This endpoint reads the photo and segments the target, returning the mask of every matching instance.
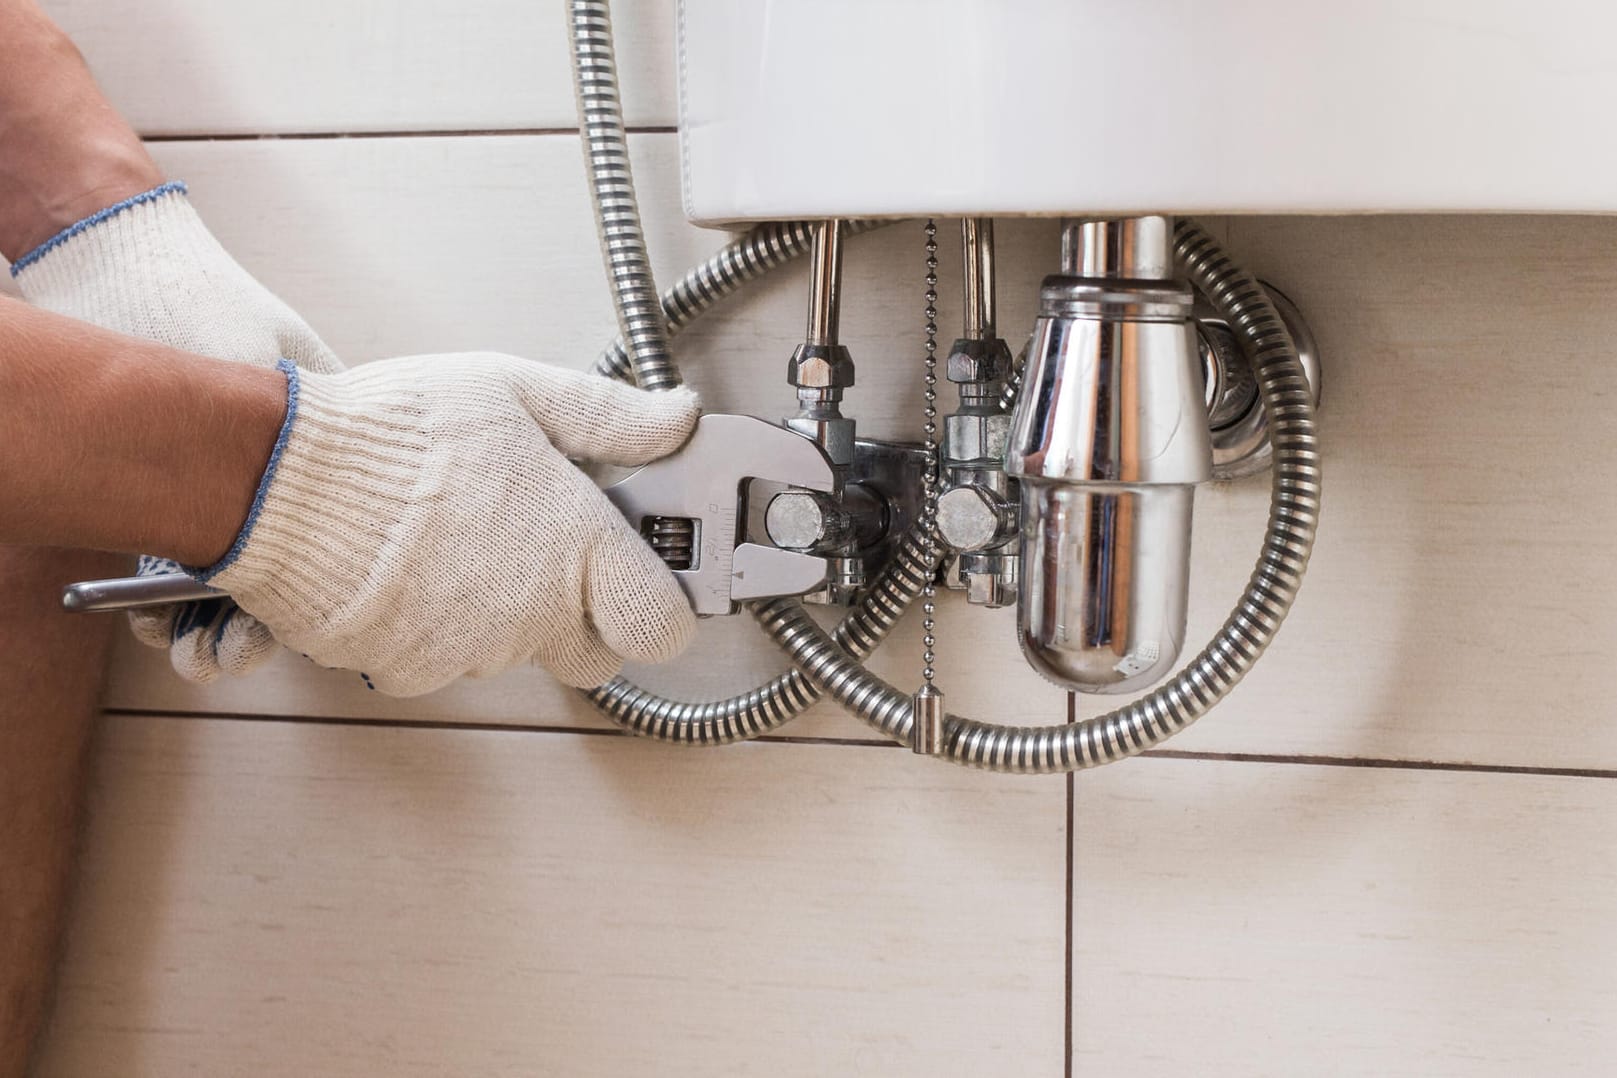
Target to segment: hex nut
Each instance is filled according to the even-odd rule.
[[[1012,368],[1012,357],[1006,342],[999,338],[988,340],[970,338],[955,340],[945,364],[947,380],[956,383],[980,383],[1000,381],[1009,376]]]
[[[851,387],[855,382],[855,367],[847,348],[841,345],[816,345],[805,344],[797,346],[789,362],[787,376],[788,382],[796,387],[829,389]]]
[[[1008,521],[1004,501],[988,489],[967,483],[950,489],[940,495],[937,505],[937,527],[944,541],[957,550],[971,552],[995,545],[1006,538]]]
[[[956,412],[945,417],[944,425],[943,458],[951,462],[990,461],[999,466],[1004,460],[1011,436],[1012,416],[1008,413],[995,411],[990,413],[974,412]]]

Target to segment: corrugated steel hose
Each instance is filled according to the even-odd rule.
[[[958,764],[1004,772],[1045,773],[1079,770],[1127,758],[1151,748],[1191,724],[1232,690],[1266,649],[1292,605],[1308,563],[1317,525],[1321,476],[1312,397],[1288,330],[1256,279],[1234,264],[1206,231],[1192,221],[1181,221],[1175,229],[1175,254],[1183,270],[1228,321],[1254,364],[1274,450],[1270,515],[1261,554],[1239,602],[1208,646],[1168,682],[1139,700],[1104,715],[1073,724],[1039,727],[998,725],[949,715],[945,723],[944,755]],[[902,743],[910,741],[912,698],[868,671],[811,620],[798,601],[784,598],[757,605],[752,612],[767,632],[812,682],[873,728]]]
[[[1175,227],[1175,254],[1183,271],[1227,321],[1253,364],[1273,443],[1272,503],[1260,557],[1240,600],[1210,644],[1169,681],[1134,703],[1080,723],[1046,727],[1006,726],[949,715],[945,735],[945,758],[967,766],[1017,773],[1066,773],[1142,753],[1192,723],[1232,690],[1262,654],[1292,606],[1311,553],[1318,517],[1321,478],[1312,397],[1285,324],[1255,279],[1235,265],[1206,231],[1185,219]],[[932,573],[924,535],[912,530],[833,632],[819,627],[795,598],[751,604],[754,617],[796,667],[749,692],[708,703],[686,703],[659,696],[619,678],[585,694],[611,721],[636,735],[682,744],[720,745],[758,736],[791,720],[826,694],[882,734],[907,744],[912,724],[911,697],[867,670],[861,662],[880,644]],[[600,232],[623,334],[596,361],[597,372],[655,387],[678,385],[678,374],[666,350],[666,338],[745,283],[807,251],[811,232],[805,223],[766,224],[754,228],[693,269],[658,300],[640,232],[622,131],[605,0],[573,0],[571,7],[577,90]]]
[[[621,333],[628,342],[636,384],[645,389],[667,389],[679,386],[681,379],[668,351],[664,320],[646,251],[634,187],[619,96],[608,0],[571,0],[569,15],[576,103],[593,207]]]

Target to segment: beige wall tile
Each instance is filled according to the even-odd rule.
[[[576,124],[565,8],[515,0],[479,0],[474,5],[447,0],[266,0],[252,5],[201,0],[42,0],[42,6],[73,36],[113,100],[145,134],[188,134],[572,127]],[[673,124],[675,107],[673,0],[619,0],[613,8],[626,117],[635,124]]]
[[[1617,970],[1610,961],[1617,938],[1609,897],[1617,878],[1617,847],[1609,838],[1617,781],[1540,776],[1143,759],[1076,779],[1073,1012],[1076,1074],[1249,1076],[1258,1075],[1604,1075],[1617,1066]]]
[[[109,720],[100,755],[78,907],[44,1076],[237,1074],[904,1075],[1060,1074],[1064,1024],[1065,781],[1012,781],[917,761],[897,747],[746,745],[724,753],[676,752],[618,737],[153,719]]]

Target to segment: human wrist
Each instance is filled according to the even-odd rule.
[[[229,557],[251,527],[253,517],[274,474],[277,459],[295,415],[298,386],[295,366],[288,361],[275,370],[209,362],[205,379],[185,379],[196,403],[188,432],[179,434],[189,445],[167,447],[175,464],[171,476],[185,490],[166,504],[172,511],[156,506],[160,515],[151,520],[154,539],[139,548],[190,566],[212,566]]]
[[[0,254],[14,259],[54,234],[98,210],[161,183],[162,174],[135,133],[104,98],[73,43],[41,14],[26,8],[8,11],[0,28]]]

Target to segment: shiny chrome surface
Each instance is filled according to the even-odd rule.
[[[1049,773],[1085,769],[1122,760],[1153,748],[1200,718],[1232,690],[1259,659],[1291,609],[1309,562],[1317,525],[1321,476],[1314,412],[1307,384],[1280,316],[1253,278],[1233,263],[1205,229],[1181,219],[1174,231],[1174,253],[1192,281],[1228,320],[1253,362],[1261,395],[1276,420],[1273,432],[1275,458],[1268,525],[1253,573],[1230,615],[1208,645],[1169,681],[1143,697],[1098,717],[1052,726],[1019,726],[979,721],[949,714],[945,719],[944,755],[960,765],[1011,773]],[[780,599],[751,608],[756,620],[818,691],[828,694],[863,722],[903,745],[913,742],[914,699],[863,667],[861,659],[820,628],[795,600]]]
[[[1027,661],[1040,674],[1059,685],[1091,693],[1130,692],[1156,682],[1173,669],[1183,642],[1187,605],[1193,485],[1135,487],[1038,483],[1023,486],[1022,517],[1023,582],[1018,613],[1019,638]]]
[[[842,245],[843,221],[835,219],[819,222],[814,230],[810,257],[811,286],[805,342],[811,345],[835,346],[838,342],[841,277],[842,273]]]
[[[944,692],[931,683],[926,683],[913,696],[912,751],[919,755],[937,755],[943,751],[946,712]]]
[[[224,597],[226,593],[183,574],[168,574],[99,580],[74,583],[64,587],[61,600],[64,611],[76,613],[94,613],[115,611]]]
[[[957,562],[955,579],[949,586],[964,589],[969,604],[1001,609],[1017,602],[1020,571],[1019,545],[1013,541],[1002,547],[987,551],[962,553]]]
[[[672,570],[700,616],[734,613],[739,601],[773,595],[800,594],[821,584],[827,571],[822,558],[745,542],[747,488],[753,479],[828,492],[836,489],[837,477],[832,463],[815,443],[793,432],[750,416],[710,414],[701,417],[692,436],[678,452],[649,464],[603,491],[638,531],[647,517],[687,518],[696,522],[696,562],[688,568]]]
[[[993,224],[990,218],[963,218],[962,223],[962,280],[963,336],[954,342],[945,365],[946,376],[958,392],[958,407],[944,418],[940,463],[944,489],[937,502],[936,520],[939,537],[959,554],[944,579],[948,588],[965,591],[970,604],[999,607],[1013,601],[1019,554],[1015,540],[1017,491],[1003,469],[1010,432],[1010,417],[1002,405],[1013,370],[1012,355],[996,328],[995,259]]]
[[[1063,274],[1077,277],[1163,280],[1170,278],[1173,272],[1170,237],[1172,227],[1170,219],[1161,215],[1136,217],[1071,219],[1063,222],[1061,254]]]
[[[964,310],[963,338],[970,340],[991,340],[997,337],[996,324],[996,296],[993,254],[993,222],[991,218],[962,217],[962,235]]]
[[[1128,292],[1118,285],[1105,286],[1105,299],[1080,301],[1074,297],[1095,293],[1095,287],[1079,279],[1046,278],[1045,298],[1010,435],[1006,469],[1015,478],[1061,482],[1196,483],[1210,477],[1210,448],[1199,355],[1188,318],[1189,290],[1140,289],[1153,312],[1148,321],[1117,301]],[[1176,318],[1161,318],[1164,310],[1177,311]]]
[[[704,261],[688,270],[676,283],[661,294],[660,301],[668,337],[675,336],[714,305],[753,280],[809,252],[816,222],[789,221],[760,224],[735,238]],[[621,334],[600,353],[593,366],[594,373],[633,383],[634,372]],[[850,220],[844,222],[844,235],[852,235],[882,227],[890,222]]]
[[[1161,280],[1171,260],[1164,218],[1073,222],[1064,228],[1063,255],[1067,267],[1090,275],[1047,277],[1020,400],[1014,415],[1006,472],[1021,481],[1020,643],[1031,665],[1048,679],[1077,692],[1134,692],[1160,678],[1176,661],[1184,632],[1193,487],[1211,476],[1211,458],[1201,361],[1190,319],[1192,298],[1188,285]]]
[[[1266,412],[1275,418],[1271,511],[1263,551],[1235,610],[1209,646],[1170,682],[1138,701],[1100,717],[1058,727],[1014,727],[945,716],[943,749],[951,760],[969,766],[1016,772],[1070,771],[1122,759],[1148,749],[1192,723],[1226,695],[1258,659],[1288,613],[1309,560],[1317,522],[1320,474],[1312,401],[1290,338],[1274,308],[1252,279],[1231,262],[1209,235],[1192,222],[1180,221],[1173,231],[1173,255],[1234,328],[1253,363]],[[914,698],[897,692],[861,664],[935,572],[932,532],[925,527],[908,531],[895,554],[832,635],[819,627],[795,600],[781,599],[752,607],[759,622],[796,668],[756,690],[713,703],[686,704],[655,696],[619,678],[587,695],[610,719],[636,735],[692,744],[719,744],[755,736],[784,723],[828,692],[858,718],[899,740],[910,741],[917,710]],[[685,319],[693,316],[745,278],[713,280],[709,269],[739,264],[755,273],[745,259],[760,248],[752,237],[732,245],[680,282],[697,281]],[[1121,251],[1111,262],[1145,265],[1123,245],[1091,245]],[[1003,401],[1019,396],[1020,370],[1006,385]],[[765,269],[792,255],[761,263]],[[675,322],[665,296],[664,311]]]
[[[621,676],[584,695],[615,725],[636,736],[686,745],[721,745],[754,738],[788,723],[821,698],[821,691],[799,670],[793,669],[763,684],[719,700],[692,702],[675,700],[639,687]],[[887,538],[892,550],[832,635],[837,645],[858,660],[868,656],[885,638],[920,591],[936,564],[927,558],[925,538],[916,525],[922,461],[918,448],[860,441],[849,474],[866,481],[888,474],[907,477],[898,490],[881,490],[887,511]],[[802,222],[759,225],[689,270],[661,298],[670,334],[681,331],[743,285],[809,251],[813,226]],[[628,382],[632,375],[621,336],[605,348],[594,365],[596,372]],[[881,227],[884,222],[849,221],[846,230],[856,232]]]
[[[837,466],[845,467],[853,462],[856,422],[842,414],[839,405],[844,389],[855,383],[855,367],[847,348],[837,342],[840,306],[842,221],[834,220],[819,222],[813,233],[806,341],[795,349],[787,367],[787,380],[797,391],[799,411],[785,420],[785,426],[818,442]]]

